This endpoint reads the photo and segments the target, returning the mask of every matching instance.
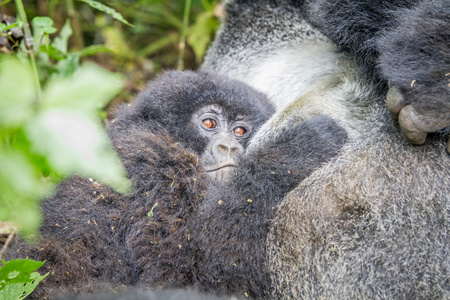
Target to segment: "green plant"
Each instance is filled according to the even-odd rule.
[[[136,0],[125,3],[119,0],[112,0],[113,5],[119,9],[127,19],[131,19],[135,27],[131,28],[125,28],[117,26],[112,30],[116,32],[115,36],[119,35],[127,37],[126,42],[130,46],[122,48],[131,49],[134,58],[151,58],[155,68],[165,67],[192,68],[196,68],[203,58],[207,47],[212,40],[219,25],[217,14],[219,4],[219,0],[183,0],[175,1],[153,0]],[[124,54],[129,55],[128,49]]]
[[[34,290],[38,283],[49,274],[41,275],[35,271],[45,263],[26,259],[19,259],[17,260],[13,260],[9,262],[2,261],[3,265],[0,269],[0,299],[25,299]]]
[[[24,39],[16,56],[0,56],[0,221],[12,221],[19,229],[20,233],[30,241],[35,240],[41,217],[39,207],[39,200],[52,195],[55,185],[61,180],[75,173],[85,177],[93,177],[121,192],[127,192],[132,188],[125,171],[113,149],[101,122],[104,115],[103,110],[112,98],[122,89],[123,83],[122,77],[92,64],[80,64],[80,58],[86,55],[109,50],[101,46],[88,47],[77,51],[68,51],[68,40],[72,33],[71,25],[67,21],[57,36],[52,40],[49,36],[57,31],[53,26],[53,21],[47,17],[35,17],[32,21],[33,35],[21,0],[15,0],[19,17],[17,22],[0,28],[4,32],[12,28],[21,27],[24,33]],[[2,261],[3,265],[0,269],[0,299],[24,299],[44,277],[35,272],[43,263],[26,260],[14,260],[9,262]]]
[[[21,6],[21,0],[16,0],[20,17],[18,23],[24,30],[25,38],[18,56],[21,61],[11,57],[2,57],[0,63],[0,89],[2,93],[0,100],[0,164],[4,167],[0,168],[0,220],[14,221],[20,224],[22,233],[27,234],[35,232],[40,219],[37,202],[41,198],[50,194],[55,183],[61,179],[75,173],[88,177],[94,177],[98,180],[110,185],[122,192],[126,191],[129,187],[125,172],[109,143],[109,139],[101,124],[101,111],[106,105],[122,88],[121,77],[93,65],[80,66],[79,59],[83,54],[105,49],[89,48],[74,52],[67,52],[67,42],[72,30],[67,22],[51,43],[49,35],[56,32],[51,19],[47,17],[35,17],[32,22],[34,36],[28,29],[27,18]],[[41,79],[38,75],[38,64],[40,72]]]

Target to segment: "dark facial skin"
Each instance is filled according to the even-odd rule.
[[[237,158],[244,153],[243,142],[249,137],[252,130],[252,126],[245,116],[238,116],[232,120],[227,114],[225,110],[220,105],[209,105],[201,108],[193,115],[192,120],[198,130],[199,134],[205,137],[209,140],[201,156],[201,162],[204,169],[212,179],[222,181],[226,180],[233,170],[237,165]]]

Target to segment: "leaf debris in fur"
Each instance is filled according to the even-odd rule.
[[[158,202],[156,202],[152,207],[150,211],[147,213],[147,217],[149,218],[153,217],[153,212],[154,208],[158,206]]]

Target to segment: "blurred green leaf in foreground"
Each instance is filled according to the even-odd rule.
[[[26,235],[36,233],[40,220],[39,199],[51,195],[54,185],[60,180],[75,173],[85,177],[92,177],[112,187],[120,192],[128,192],[131,186],[127,178],[126,173],[111,145],[108,137],[101,123],[100,113],[105,106],[122,88],[121,78],[97,66],[86,64],[78,68],[73,75],[65,78],[51,78],[42,92],[42,102],[37,100],[35,88],[29,67],[13,57],[0,57],[0,144],[0,221],[12,221],[18,224],[22,233]]]

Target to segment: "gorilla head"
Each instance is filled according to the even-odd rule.
[[[221,77],[207,73],[169,71],[163,74],[150,84],[137,98],[134,104],[127,109],[121,110],[117,120],[121,123],[120,127],[139,127],[144,130],[149,130],[153,132],[166,131],[173,140],[182,143],[196,153],[200,158],[200,166],[213,178],[221,180],[226,179],[226,174],[237,165],[237,158],[243,151],[256,129],[273,113],[273,109],[264,96],[244,84]]]

